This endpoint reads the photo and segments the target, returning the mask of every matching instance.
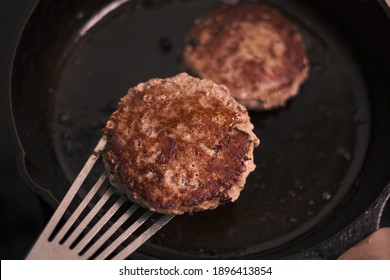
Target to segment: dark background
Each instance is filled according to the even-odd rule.
[[[4,84],[4,79],[6,78],[7,64],[9,61],[11,43],[15,39],[15,35],[17,28],[21,23],[24,12],[29,4],[30,0],[0,0],[0,7],[0,78],[1,82],[0,93],[1,99],[0,106],[0,173],[1,177],[0,198],[0,225],[1,229],[0,242],[0,259],[23,259],[44,226],[44,219],[40,201],[23,183],[17,171],[13,144],[11,141],[6,123],[5,109],[5,96],[6,90]]]

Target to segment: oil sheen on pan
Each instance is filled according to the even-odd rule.
[[[255,133],[262,141],[262,148],[255,151],[256,170],[248,177],[245,189],[237,202],[214,210],[177,217],[141,249],[141,253],[152,257],[181,258],[255,258],[268,257],[282,247],[291,246],[304,234],[320,230],[326,220],[337,214],[335,210],[351,189],[362,164],[368,143],[369,125],[368,104],[362,78],[354,61],[338,35],[331,32],[314,14],[286,1],[281,0],[272,2],[297,22],[303,37],[311,71],[298,96],[289,102],[286,107],[269,112],[249,112]],[[151,1],[125,2],[120,5],[101,8],[101,16],[87,16],[80,12],[76,20],[83,21],[81,30],[69,44],[65,58],[57,62],[58,72],[52,77],[56,96],[53,105],[56,121],[53,125],[52,132],[57,157],[62,170],[71,182],[87,158],[89,152],[101,136],[101,131],[120,98],[125,94],[128,88],[154,77],[169,77],[186,70],[182,61],[183,39],[195,19],[206,12],[221,1],[175,1],[171,2]]]

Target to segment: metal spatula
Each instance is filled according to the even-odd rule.
[[[171,215],[160,215],[147,210],[135,204],[129,204],[128,200],[124,195],[118,196],[112,186],[105,187],[106,175],[103,173],[73,212],[70,207],[76,196],[100,155],[106,143],[105,136],[99,142],[91,155],[62,201],[26,258],[27,259],[124,259],[128,257],[152,236],[172,219]],[[135,238],[131,237],[134,232],[142,230],[141,226],[148,221],[152,223]],[[108,201],[115,200],[110,207],[104,207]],[[157,219],[152,218],[156,215],[162,216]]]

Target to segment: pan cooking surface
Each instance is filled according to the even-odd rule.
[[[321,229],[343,204],[343,200],[353,188],[354,181],[361,167],[368,143],[369,125],[368,104],[362,78],[353,59],[339,36],[326,28],[326,21],[320,20],[309,12],[286,1],[272,1],[299,23],[309,58],[311,71],[298,96],[288,103],[287,107],[268,112],[249,112],[257,135],[261,140],[261,147],[255,150],[255,161],[257,168],[249,177],[245,188],[237,202],[209,211],[177,217],[142,249],[144,253],[156,257],[214,258],[263,257],[285,246],[292,246],[295,240]],[[64,50],[64,58],[56,62],[59,70],[52,76],[54,87],[52,137],[59,164],[70,182],[75,178],[93,147],[101,136],[101,130],[120,98],[126,94],[128,88],[154,77],[169,77],[186,70],[181,59],[183,38],[195,18],[202,15],[221,1],[134,1],[113,1],[119,5],[101,7],[102,20],[79,11],[72,20],[83,22],[83,27],[76,32]]]

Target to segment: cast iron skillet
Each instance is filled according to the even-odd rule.
[[[263,144],[255,152],[256,171],[252,173],[238,202],[210,211],[177,217],[140,250],[136,257],[143,258],[313,258],[332,259],[377,228],[388,225],[390,187],[386,186],[390,180],[390,82],[390,52],[390,21],[378,3],[373,1],[291,1],[280,0],[271,2],[299,24],[310,60],[311,72],[298,97],[291,101],[287,107],[269,112],[249,112],[257,133]],[[120,97],[124,95],[128,88],[153,77],[167,77],[187,70],[180,59],[184,36],[194,19],[222,1],[160,1],[156,0],[142,1],[62,1],[44,0],[34,2],[19,39],[16,44],[10,70],[8,116],[14,139],[19,148],[18,158],[21,174],[30,188],[55,208],[101,135],[101,130]]]

